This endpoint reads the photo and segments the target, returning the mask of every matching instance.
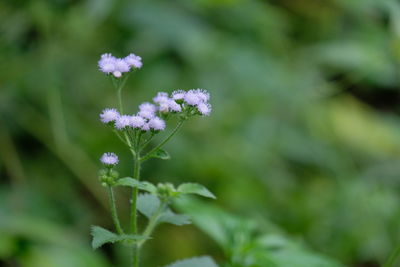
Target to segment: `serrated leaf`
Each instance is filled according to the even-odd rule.
[[[140,194],[137,200],[137,209],[144,215],[148,218],[152,218],[151,217],[157,210],[160,206],[160,201],[157,196],[150,194]]]
[[[188,259],[178,261],[165,267],[218,267],[218,266],[211,257],[207,256],[201,256],[203,257],[199,257]]]
[[[144,239],[145,237],[138,235],[117,235],[117,234],[110,231],[99,226],[92,226],[92,229],[91,233],[93,237],[92,244],[92,249],[96,249],[107,243],[114,243],[120,241],[124,241],[133,242]]]
[[[139,189],[149,192],[153,194],[155,194],[157,191],[157,187],[153,184],[149,182],[143,181],[145,182],[140,182]]]
[[[168,152],[162,149],[158,149],[158,150],[152,153],[150,157],[151,158],[158,158],[163,160],[167,160],[171,158]]]
[[[146,181],[141,182],[136,179],[130,177],[126,177],[124,178],[118,179],[116,183],[113,185],[117,186],[121,186],[136,187],[142,190],[147,191],[151,193],[156,193],[157,191],[157,187],[151,183]]]
[[[190,224],[190,217],[186,215],[181,214],[177,214],[172,211],[169,209],[168,209],[163,213],[161,214],[158,220],[158,222],[163,223],[169,223],[180,226],[183,225]]]
[[[98,226],[92,226],[91,233],[91,234],[93,237],[92,241],[92,245],[93,249],[96,249],[100,247],[104,244],[109,242],[113,243],[117,241],[118,237],[118,235],[103,228]]]
[[[119,235],[101,227],[97,226],[92,226],[91,231],[91,235],[93,236],[92,243],[92,249],[96,249],[107,243],[113,243],[121,241],[135,242],[136,241],[145,239],[145,237],[138,235]]]
[[[184,194],[195,194],[210,198],[216,198],[208,189],[201,185],[196,183],[184,183],[179,186],[177,190],[181,193]]]
[[[129,177],[124,177],[126,178],[121,178],[117,180],[117,182],[113,185],[117,186],[121,186],[136,187],[140,187],[141,183],[141,182],[136,179]]]

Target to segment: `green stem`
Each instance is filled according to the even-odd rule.
[[[131,222],[130,229],[132,234],[137,234],[138,230],[137,227],[137,204],[138,188],[136,187],[132,189],[131,208],[131,217],[130,224]],[[137,179],[139,182],[140,178],[140,170],[141,166],[138,153],[136,155],[134,161],[134,173],[133,178]],[[138,244],[134,244],[133,251],[133,267],[138,267],[139,265],[139,248]]]
[[[142,247],[147,240],[147,239],[152,233],[157,225],[159,217],[162,212],[165,208],[167,204],[166,202],[162,202],[162,203],[157,210],[152,216],[150,219],[148,224],[144,232],[143,233],[144,239],[138,242],[138,246],[139,248]]]
[[[150,151],[142,158],[141,157],[140,161],[143,162],[150,158],[153,153],[155,152],[168,142],[173,136],[180,128],[182,125],[184,121],[184,119],[183,119],[179,121],[179,122],[175,128],[170,134],[170,135],[165,138],[160,144],[155,147]]]
[[[108,186],[109,202],[110,205],[112,218],[116,228],[118,234],[124,234],[124,232],[120,224],[116,207],[114,194],[113,190],[111,186]]]
[[[151,136],[141,145],[140,150],[141,151],[148,145],[155,135],[154,133],[151,133]]]

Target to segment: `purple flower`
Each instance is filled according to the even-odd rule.
[[[202,89],[195,89],[194,91],[197,95],[199,99],[203,102],[208,102],[210,98],[210,95],[206,90]]]
[[[177,90],[173,92],[172,95],[172,99],[177,100],[183,100],[185,96],[186,92],[182,90]]]
[[[116,58],[109,53],[107,53],[102,55],[100,61],[99,59],[98,64],[100,71],[101,71],[107,74],[108,74],[115,71],[115,64]]]
[[[118,164],[119,160],[117,155],[114,153],[104,153],[100,159],[100,161],[104,164],[109,166],[113,166],[117,164]]]
[[[137,115],[143,118],[147,119],[151,119],[155,117],[155,112],[150,111],[146,110],[142,110],[144,111],[139,111]]]
[[[122,115],[118,117],[115,122],[115,126],[118,130],[122,130],[129,126],[130,126],[132,116],[126,115]]]
[[[167,102],[169,98],[167,93],[163,92],[158,92],[160,93],[157,93],[156,97],[153,98],[153,101],[158,104],[165,102]]]
[[[100,120],[104,123],[109,123],[114,121],[120,116],[119,112],[116,109],[112,108],[105,108],[100,115]]]
[[[130,116],[130,126],[133,128],[140,128],[145,124],[145,120],[140,116]]]
[[[159,105],[159,110],[164,113],[172,111],[179,112],[182,110],[181,106],[175,102],[175,100],[169,97],[167,93],[163,92],[159,92],[153,99],[153,101]]]
[[[116,59],[115,64],[115,70],[121,72],[121,73],[128,72],[130,71],[130,67],[128,63],[126,63],[126,61],[122,59],[118,59],[120,58]]]
[[[153,104],[146,102],[143,103],[139,105],[139,110],[142,111],[149,111],[155,113],[157,109],[157,107]]]
[[[149,123],[147,122],[145,123],[144,124],[141,128],[143,131],[149,131],[150,129]]]
[[[162,130],[164,130],[166,125],[165,122],[165,121],[158,117],[155,117],[151,119],[148,123],[150,128],[157,131]]]
[[[199,97],[197,92],[194,90],[190,90],[185,94],[184,99],[184,100],[188,105],[195,106],[203,102],[200,97]]]
[[[131,67],[137,68],[141,68],[143,64],[141,60],[143,59],[139,56],[134,55],[136,54],[131,53],[126,57],[124,59],[127,64]]]
[[[192,89],[187,92],[184,97],[184,100],[188,105],[195,106],[201,103],[205,103],[208,101],[209,101],[210,96],[208,92],[202,89]]]
[[[206,116],[208,116],[211,112],[212,108],[210,104],[208,103],[201,103],[197,105],[197,108],[201,115]]]
[[[109,53],[101,55],[101,58],[98,63],[100,70],[105,73],[108,74],[112,73],[114,76],[118,78],[122,76],[122,74],[130,71],[131,67],[130,61],[112,56],[113,55]]]
[[[176,112],[180,112],[182,111],[182,107],[172,99],[171,98],[168,102],[169,109],[172,111]]]
[[[166,102],[160,102],[159,104],[159,108],[160,112],[165,113],[169,111],[169,103],[165,101]]]

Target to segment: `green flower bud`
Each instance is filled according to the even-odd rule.
[[[119,173],[117,171],[113,170],[111,170],[110,175],[114,180],[117,180],[119,177]]]

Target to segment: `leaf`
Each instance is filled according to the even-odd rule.
[[[157,196],[150,194],[145,193],[147,194],[140,194],[137,200],[137,209],[144,215],[148,218],[152,218],[151,217],[157,210],[160,206],[160,201]]]
[[[155,194],[157,191],[157,187],[151,183],[145,181],[141,182],[136,179],[130,177],[126,177],[124,178],[118,179],[116,183],[113,185],[118,186],[126,186],[135,188],[136,187],[142,190],[150,192]]]
[[[164,267],[218,267],[218,266],[211,257],[207,256],[201,256],[203,257],[199,257],[188,259],[178,261],[170,265]]]
[[[195,194],[200,195],[206,197],[215,199],[216,198],[208,189],[203,186],[199,184],[193,183],[183,183],[185,184],[181,184],[178,188],[178,192],[182,193],[183,194]]]
[[[163,160],[167,160],[171,158],[168,152],[160,148],[160,149],[157,150],[150,155],[150,158],[158,158]]]
[[[121,186],[136,187],[140,187],[141,183],[141,182],[136,179],[129,177],[124,177],[126,178],[121,178],[117,180],[117,182],[113,185],[117,186]]]
[[[181,214],[177,214],[172,211],[169,209],[167,209],[162,215],[161,213],[159,220],[158,218],[158,222],[163,223],[169,223],[180,226],[182,225],[191,224],[189,216]]]
[[[149,182],[148,182],[145,181],[140,183],[139,189],[150,192],[150,193],[155,194],[157,193],[157,187],[153,184]]]
[[[135,242],[136,241],[145,239],[145,237],[138,235],[119,235],[101,227],[97,226],[92,226],[91,231],[91,235],[93,236],[92,245],[92,249],[96,249],[100,247],[106,243],[113,243],[121,241]]]

